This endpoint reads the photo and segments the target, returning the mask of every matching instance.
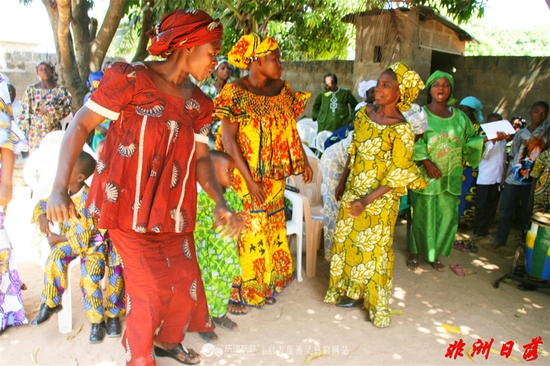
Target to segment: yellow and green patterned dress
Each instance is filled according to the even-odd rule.
[[[296,118],[302,113],[310,93],[292,92],[289,85],[285,82],[279,94],[274,96],[256,95],[234,84],[227,84],[214,101],[214,116],[220,119],[228,118],[230,122],[239,124],[237,142],[253,177],[256,182],[261,182],[267,197],[263,204],[251,199],[246,182],[236,168],[234,183],[232,187],[243,201],[245,211],[249,212],[245,233],[240,238],[237,246],[241,262],[242,276],[238,276],[234,282],[231,297],[232,302],[252,306],[263,306],[266,299],[276,297],[293,279],[293,266],[286,236],[286,224],[284,212],[284,199],[285,181],[288,176],[303,173],[305,160],[296,125]],[[219,129],[215,149],[224,150],[221,141],[223,131]]]
[[[392,248],[394,228],[398,212],[400,197],[407,193],[407,187],[421,189],[427,184],[421,177],[412,159],[414,148],[414,136],[410,124],[405,122],[392,125],[383,125],[373,122],[366,113],[366,108],[362,108],[356,116],[352,142],[348,150],[350,157],[350,171],[340,207],[334,236],[330,272],[329,288],[324,300],[328,303],[337,303],[341,297],[346,296],[354,300],[364,299],[365,308],[369,310],[370,319],[376,327],[387,327],[391,322],[389,303],[392,287],[394,254]],[[385,186],[394,188],[370,204],[360,216],[353,218],[349,216],[347,204],[369,194],[380,186]]]

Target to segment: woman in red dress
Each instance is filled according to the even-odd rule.
[[[196,180],[217,203],[214,214],[217,226],[224,226],[222,233],[235,236],[243,226],[228,209],[216,179],[208,152],[208,137],[212,115],[212,102],[190,80],[188,75],[202,81],[214,70],[222,44],[222,24],[200,10],[178,10],[164,18],[151,32],[152,42],[149,52],[167,59],[130,64],[116,63],[107,68],[100,86],[75,117],[63,141],[58,171],[48,206],[48,219],[63,222],[76,211],[69,198],[67,184],[71,170],[88,134],[107,117],[112,120],[102,153],[99,158],[88,201],[89,207],[99,218],[100,228],[109,230],[115,246],[122,257],[127,296],[126,330],[122,342],[125,348],[127,364],[155,365],[155,356],[169,357],[186,364],[200,363],[200,356],[192,350],[185,349],[181,343],[187,331],[206,332],[215,328],[208,314],[200,272],[197,264],[193,239],[196,209]]]

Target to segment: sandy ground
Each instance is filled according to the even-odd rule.
[[[405,265],[405,225],[400,222],[396,228],[394,286],[391,307],[395,312],[390,328],[378,329],[365,321],[365,309],[343,309],[322,302],[327,287],[329,267],[319,254],[316,278],[306,278],[304,269],[304,282],[293,282],[278,298],[277,304],[261,309],[251,309],[249,315],[231,318],[239,323],[239,331],[233,332],[217,329],[220,340],[216,345],[205,344],[197,334],[189,333],[183,344],[203,353],[202,365],[362,365],[441,364],[468,365],[473,363],[466,356],[450,359],[445,357],[449,344],[463,339],[465,351],[480,339],[485,342],[495,339],[492,348],[498,352],[489,354],[486,360],[482,354],[474,356],[474,363],[492,365],[526,363],[523,358],[523,345],[531,342],[532,338],[541,336],[544,343],[540,348],[550,351],[550,290],[540,289],[534,292],[521,292],[516,287],[518,282],[504,283],[497,289],[493,288],[493,282],[509,270],[511,261],[483,248],[476,254],[453,251],[450,258],[443,258],[443,264],[459,263],[471,274],[464,277],[457,276],[448,267],[441,273],[435,271],[426,263],[422,263],[422,271],[409,271]],[[125,363],[124,353],[119,339],[106,338],[102,344],[91,345],[88,341],[90,326],[85,317],[78,285],[78,265],[72,273],[73,332],[68,335],[59,333],[56,315],[47,323],[39,327],[24,326],[7,329],[0,337],[0,365],[32,365],[34,353],[37,365],[121,365]],[[29,288],[24,293],[24,303],[29,321],[37,315],[43,278],[40,265],[36,263],[37,249],[30,245],[31,227],[28,223],[32,207],[28,189],[17,187],[7,218],[7,227],[18,257],[19,274]],[[511,357],[507,359],[499,354],[503,343],[511,340],[515,343]],[[550,365],[550,357],[539,353],[538,359],[528,364]],[[459,328],[460,334],[447,333],[444,328],[445,323]],[[158,358],[157,365],[177,365],[172,359]]]

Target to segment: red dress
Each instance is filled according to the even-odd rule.
[[[196,87],[190,99],[186,100],[158,91],[144,64],[115,63],[106,70],[100,85],[86,104],[87,108],[112,120],[96,169],[88,200],[90,210],[99,217],[99,227],[109,230],[114,244],[122,258],[127,297],[126,331],[122,341],[126,351],[126,364],[154,365],[153,340],[161,342],[180,343],[187,331],[209,331],[214,327],[208,313],[202,280],[196,258],[193,236],[196,213],[196,200],[195,147],[197,143],[207,143],[212,113],[212,102]]]
[[[89,202],[92,210],[99,216],[99,227],[106,229],[130,229],[139,233],[148,232],[192,232],[195,224],[196,196],[195,156],[195,134],[206,136],[211,128],[212,103],[198,87],[187,101],[159,91],[142,64],[115,63],[107,69],[100,85],[86,105],[90,109],[112,120],[91,188]]]

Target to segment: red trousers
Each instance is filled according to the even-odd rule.
[[[153,350],[153,341],[173,343],[181,343],[187,331],[202,332],[214,330],[214,326],[209,315],[202,281],[196,257],[193,233],[163,233],[159,234],[151,233],[140,234],[133,231],[116,229],[109,231],[116,248],[121,257],[127,296],[126,327],[122,342],[126,352],[127,365],[156,365]]]

